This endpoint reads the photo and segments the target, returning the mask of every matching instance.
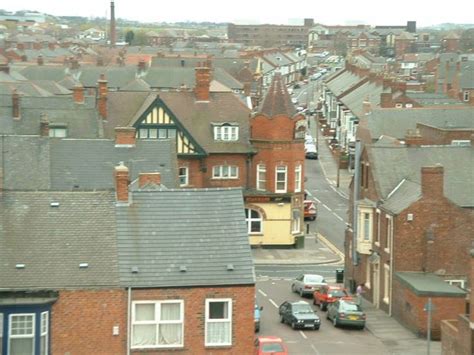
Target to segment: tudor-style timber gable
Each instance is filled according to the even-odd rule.
[[[162,101],[158,97],[133,125],[136,129],[136,135],[138,139],[176,139],[176,148],[178,155],[187,155],[202,156],[206,154],[204,150],[200,147],[187,130],[183,126],[176,117]]]

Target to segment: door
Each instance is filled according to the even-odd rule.
[[[373,302],[375,307],[379,309],[380,291],[380,270],[379,263],[374,263],[373,266],[373,274],[374,289]]]

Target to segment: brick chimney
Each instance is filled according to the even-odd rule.
[[[49,121],[46,113],[41,113],[40,124],[40,136],[44,137],[48,137],[49,135]]]
[[[129,199],[129,193],[128,189],[129,181],[129,169],[125,166],[123,162],[120,162],[120,165],[116,166],[114,171],[115,179],[116,198],[117,202],[122,202],[127,203]]]
[[[40,66],[44,65],[44,59],[42,55],[40,55],[42,54],[38,55],[37,60],[37,64]]]
[[[209,94],[210,89],[211,75],[209,67],[198,65],[195,69],[196,85],[194,90],[197,101],[209,101],[210,97],[210,92]]]
[[[423,141],[423,139],[420,133],[420,129],[414,129],[416,130],[409,129],[406,134],[405,137],[405,145],[409,147],[418,146],[422,145]]]
[[[444,169],[442,165],[438,164],[434,166],[421,167],[421,185],[422,193],[423,197],[429,197],[433,198],[438,197],[442,197],[444,188]]]
[[[134,127],[116,127],[115,130],[115,144],[118,145],[135,146],[136,142],[136,131]]]
[[[12,95],[12,115],[13,119],[18,120],[21,118],[20,105],[20,96],[17,91],[18,90],[14,89]]]
[[[392,93],[381,93],[380,100],[380,107],[383,108],[389,108],[394,107],[392,97]]]
[[[138,63],[138,73],[140,74],[146,71],[146,63],[144,59],[140,59]]]
[[[84,103],[84,87],[80,84],[76,84],[73,88],[73,96],[74,102],[80,104]]]
[[[116,29],[115,10],[114,1],[112,0],[110,4],[111,15],[110,24],[110,45],[113,47],[115,47],[116,43]]]
[[[105,120],[107,119],[107,97],[108,89],[107,85],[108,83],[106,79],[104,74],[101,74],[99,79],[97,83],[98,90],[97,105],[100,116]]]
[[[141,173],[140,172],[138,181],[139,187],[139,188],[143,188],[147,185],[161,185],[161,175],[158,171],[154,173]]]

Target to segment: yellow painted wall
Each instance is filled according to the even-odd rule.
[[[263,235],[250,235],[250,245],[292,245],[295,243],[294,236],[291,232],[292,212],[292,207],[290,202],[286,202],[281,206],[276,203],[252,203],[248,206],[256,206],[265,211],[266,217],[263,221]]]

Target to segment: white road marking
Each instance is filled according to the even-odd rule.
[[[341,221],[343,221],[343,218],[342,218],[338,215],[335,213],[333,213],[335,216],[337,218]]]
[[[278,308],[278,305],[271,299],[269,299],[269,302],[277,308]]]
[[[311,344],[311,348],[315,351],[316,354],[320,354],[319,353],[315,346],[313,345],[315,344]]]
[[[265,297],[267,297],[267,294],[261,290],[259,289],[258,288],[258,292],[264,296]]]
[[[328,211],[332,212],[332,211],[327,205],[323,203],[323,205]]]
[[[318,202],[319,203],[320,203],[322,202],[318,199],[314,197],[314,200]]]
[[[304,332],[300,330],[299,332],[304,339],[307,339],[307,337]]]

